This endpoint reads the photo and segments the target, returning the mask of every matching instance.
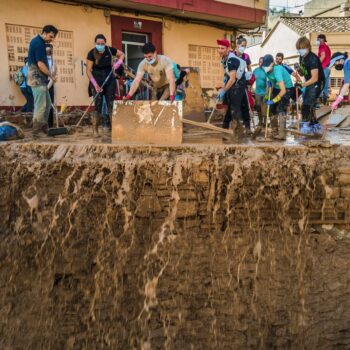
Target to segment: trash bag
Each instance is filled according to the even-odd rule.
[[[23,139],[24,137],[23,131],[17,126],[11,123],[7,122],[2,122],[4,123],[0,123],[0,141],[5,141]]]

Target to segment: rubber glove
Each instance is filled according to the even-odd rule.
[[[277,96],[272,100],[268,100],[266,103],[266,105],[270,105],[270,106],[274,104],[279,102],[280,100],[281,102],[281,98],[279,95]]]
[[[100,92],[101,90],[100,86],[98,84],[93,76],[91,76],[90,81],[94,87],[97,92]]]
[[[114,63],[113,68],[115,70],[117,70],[123,63],[124,62],[120,59]]]
[[[127,94],[124,98],[123,100],[127,100],[125,101],[130,100],[131,100],[132,96],[129,94]]]
[[[332,110],[333,110],[337,109],[339,104],[343,101],[344,97],[340,95],[339,95],[335,101],[336,102],[333,102],[332,106]]]
[[[245,73],[245,77],[248,82],[252,77],[253,73],[250,71],[248,71]]]
[[[173,102],[174,102],[175,98],[175,96],[174,95],[170,95],[170,101]]]
[[[221,89],[218,94],[217,99],[221,101],[223,101],[226,91],[223,89]]]

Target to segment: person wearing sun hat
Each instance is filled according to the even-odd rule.
[[[263,57],[262,68],[264,70],[267,77],[269,88],[272,88],[272,92],[270,100],[267,100],[266,103],[270,108],[272,116],[271,123],[274,133],[273,137],[277,139],[284,140],[286,139],[286,123],[287,111],[290,99],[293,92],[293,84],[289,72],[280,65],[275,64],[274,57],[268,54]]]

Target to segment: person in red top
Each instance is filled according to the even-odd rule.
[[[331,59],[331,51],[328,45],[327,44],[326,36],[323,34],[319,34],[316,42],[318,46],[319,44],[318,57],[319,57],[324,71],[325,79],[325,85],[320,97],[322,102],[326,104],[329,94],[330,67],[329,69],[329,67]]]

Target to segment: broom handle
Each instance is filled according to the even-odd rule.
[[[270,105],[268,105],[267,108],[266,118],[265,125],[265,139],[267,138],[268,126],[268,122],[270,109]],[[270,87],[269,86],[268,99],[269,101],[271,97],[271,92],[272,88]]]
[[[96,94],[88,107],[76,125],[76,127],[78,127],[82,121],[92,105],[103,90],[103,88],[106,84],[113,72],[113,68],[105,80],[100,88],[100,91]]]

